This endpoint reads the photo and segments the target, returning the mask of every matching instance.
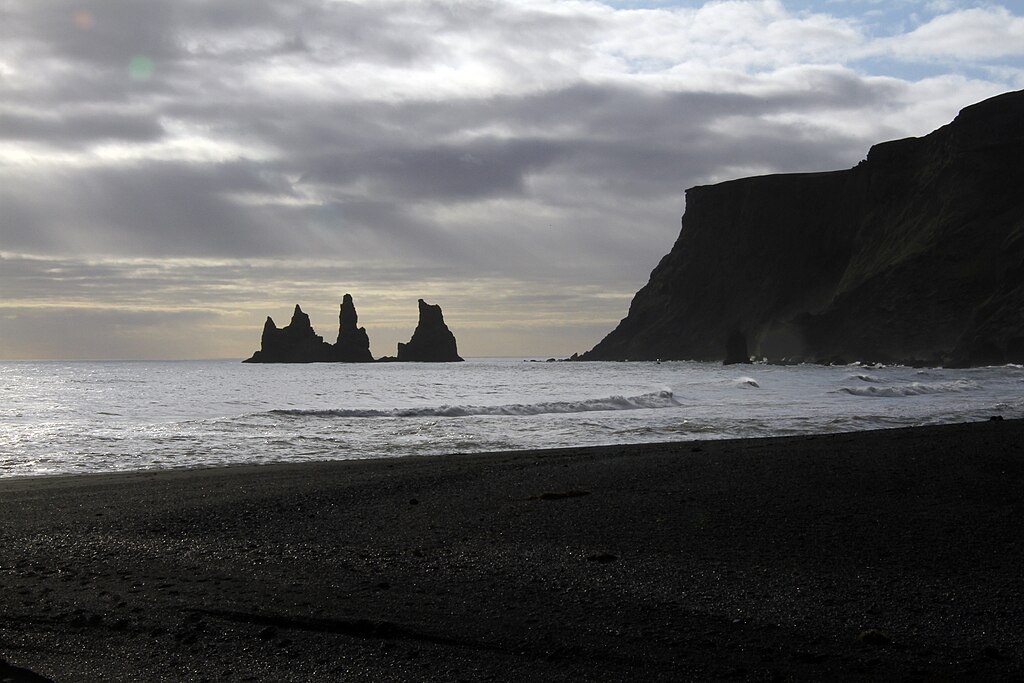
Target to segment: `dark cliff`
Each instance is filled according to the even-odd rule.
[[[753,356],[776,361],[868,361],[974,365],[1024,361],[1024,91],[1005,94],[964,109],[952,123],[926,136],[875,145],[857,167],[843,171],[748,178],[688,189],[681,234],[632,301],[627,317],[593,349],[579,357],[584,360],[659,359],[721,360],[742,339]]]
[[[397,361],[432,362],[456,362],[464,360],[458,355],[456,339],[445,323],[440,306],[427,304],[421,298],[418,302],[419,310],[419,321],[410,341],[404,344],[398,343]]]

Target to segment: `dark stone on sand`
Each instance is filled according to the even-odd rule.
[[[571,491],[555,492],[548,492],[542,493],[539,497],[540,500],[548,501],[561,500],[572,498],[582,497],[590,495],[590,491],[576,490],[569,490]]]
[[[631,303],[627,317],[580,360],[723,360],[732,330],[744,330],[752,356],[778,363],[852,361],[967,366],[1024,363],[1024,152],[1024,90],[1001,95],[963,109],[953,122],[925,136],[881,143],[871,148],[866,159],[852,169],[831,172],[767,175],[688,189],[680,236]]]
[[[52,683],[54,682],[50,679],[35,673],[31,670],[16,666],[0,658],[0,681],[7,683]]]
[[[419,322],[408,344],[398,343],[397,360],[404,362],[458,362],[464,360],[458,356],[456,338],[445,323],[440,305],[428,304],[419,298]]]
[[[616,555],[609,553],[597,553],[587,557],[588,561],[604,564],[614,562],[619,559]]]
[[[858,643],[875,647],[888,647],[893,645],[892,639],[885,633],[877,629],[869,629],[860,633],[857,638]]]
[[[999,661],[1005,661],[1009,659],[1006,655],[1001,652],[997,647],[989,645],[984,647],[982,650],[982,656],[991,659]]]

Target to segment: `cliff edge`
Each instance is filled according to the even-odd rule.
[[[924,137],[877,144],[857,167],[841,171],[754,177],[688,189],[680,236],[631,303],[626,319],[580,360],[722,359],[743,340],[752,356],[779,362],[893,362],[956,365],[984,365],[1024,361],[1024,164],[1024,91],[1007,93],[966,108],[951,123]]]

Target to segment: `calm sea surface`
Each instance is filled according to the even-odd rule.
[[[646,363],[543,363],[506,359],[473,359],[461,364],[384,364],[248,365],[233,361],[161,362],[0,362],[0,477],[410,455],[843,431],[986,419],[991,415],[1024,418],[1024,369],[1018,366],[956,370],[895,367],[741,366],[686,362]]]

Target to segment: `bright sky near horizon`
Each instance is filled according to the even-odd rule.
[[[283,327],[298,302],[325,339],[334,341],[341,295],[351,292],[376,356],[391,354],[416,326],[417,297],[441,305],[465,355],[562,356],[591,348],[625,316],[631,298],[676,239],[686,188],[754,174],[839,169],[855,165],[877,141],[929,133],[971,103],[1024,86],[1024,2],[949,0],[502,1],[164,0],[0,0],[0,359],[246,357],[255,349],[267,314]]]

